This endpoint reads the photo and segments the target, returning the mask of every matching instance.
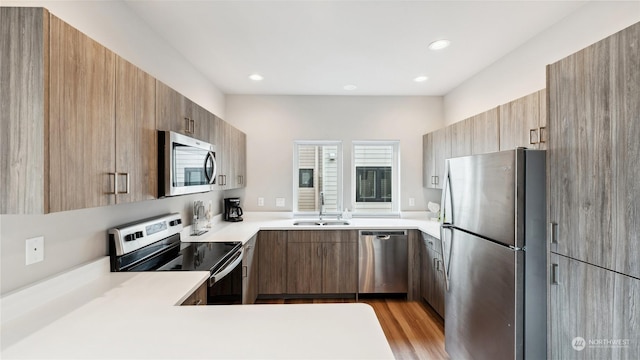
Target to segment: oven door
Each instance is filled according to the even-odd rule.
[[[170,131],[159,131],[159,176],[161,177],[160,196],[170,196],[210,191],[215,188],[217,173],[215,146],[199,140]]]
[[[209,280],[208,297],[207,303],[210,305],[221,305],[242,304],[242,271],[243,249],[241,246],[220,268],[212,274]]]

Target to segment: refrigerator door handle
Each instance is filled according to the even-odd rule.
[[[443,271],[446,291],[449,291],[449,267],[450,261],[447,261],[447,254],[445,251],[445,234],[444,230],[447,229],[451,230],[453,226],[453,212],[450,206],[452,206],[452,202],[447,202],[447,198],[450,198],[450,185],[449,162],[448,159],[445,163],[445,173],[443,179],[443,185],[441,203],[440,230],[440,241],[444,267]],[[449,244],[449,248],[451,248],[451,244]]]

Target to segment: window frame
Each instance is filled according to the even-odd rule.
[[[318,216],[320,215],[319,211],[300,211],[298,208],[299,198],[298,200],[299,178],[299,145],[308,146],[336,146],[337,180],[337,194],[336,205],[337,211],[328,212],[324,212],[323,215],[335,216],[342,213],[343,206],[344,186],[343,165],[343,152],[342,141],[338,140],[294,140],[293,147],[293,207],[293,217],[299,217]]]
[[[350,206],[351,214],[355,217],[400,217],[400,202],[401,192],[400,188],[401,180],[401,169],[400,140],[355,140],[351,142],[351,187]],[[356,207],[357,187],[356,154],[355,147],[364,145],[385,146],[392,146],[393,150],[392,171],[392,193],[391,210],[388,212],[374,212],[358,211]]]

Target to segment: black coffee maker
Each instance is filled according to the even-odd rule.
[[[235,222],[243,221],[242,217],[243,213],[242,209],[240,206],[240,198],[224,198],[224,221]]]

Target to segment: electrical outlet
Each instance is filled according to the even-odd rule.
[[[34,263],[40,262],[44,260],[44,237],[37,237],[31,238],[26,240],[25,251],[25,256],[26,266]]]
[[[285,205],[285,198],[276,198],[276,207],[284,207]]]
[[[260,206],[264,206],[264,198],[262,197],[258,197],[257,202],[259,207]]]
[[[411,207],[415,206],[415,198],[409,198],[409,206]]]

